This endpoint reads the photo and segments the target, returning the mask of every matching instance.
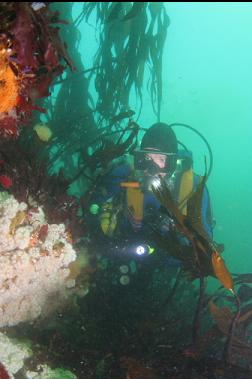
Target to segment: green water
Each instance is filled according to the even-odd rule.
[[[216,220],[215,239],[225,242],[225,259],[233,272],[247,272],[251,270],[251,216],[252,212],[251,197],[251,170],[252,156],[251,143],[252,133],[251,129],[252,123],[251,93],[252,83],[252,53],[251,49],[252,41],[252,3],[168,3],[167,8],[171,20],[164,57],[164,97],[162,118],[171,122],[178,121],[187,123],[193,126],[203,133],[212,147],[214,158],[214,167],[208,184],[211,195],[214,214]],[[191,134],[180,131],[184,142],[189,140],[194,152],[196,169],[202,170],[203,156],[204,152],[201,143],[195,136],[191,142]]]

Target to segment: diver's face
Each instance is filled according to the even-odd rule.
[[[164,172],[158,172],[158,168],[162,169],[166,166],[166,162],[167,156],[163,154],[155,153],[148,153],[145,158],[146,158],[147,162],[148,160],[153,162],[157,168],[157,173],[155,174],[162,176],[162,177],[166,175]],[[149,170],[146,170],[146,174],[149,174],[148,171]]]
[[[166,155],[153,153],[149,153],[145,155],[147,160],[152,160],[159,168],[163,169],[165,167],[166,163]]]

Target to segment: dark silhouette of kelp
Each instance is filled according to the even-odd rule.
[[[206,179],[205,175],[199,183],[195,191],[193,191],[188,200],[187,214],[183,215],[174,201],[170,191],[165,181],[160,179],[160,186],[151,188],[174,222],[175,229],[173,234],[176,235],[177,230],[189,240],[185,250],[178,242],[174,250],[169,243],[169,253],[175,257],[179,258],[192,279],[199,278],[200,282],[200,291],[198,305],[196,309],[193,325],[193,345],[197,346],[199,334],[201,316],[203,311],[204,301],[204,277],[210,275],[215,276],[219,279],[223,286],[231,291],[236,300],[237,311],[230,322],[227,341],[224,350],[224,361],[230,361],[230,350],[233,343],[234,331],[240,315],[240,301],[239,296],[235,293],[233,280],[220,254],[217,250],[217,246],[204,229],[201,218],[202,212],[201,206]],[[187,253],[191,249],[191,256]],[[163,245],[165,245],[164,237],[163,239]]]

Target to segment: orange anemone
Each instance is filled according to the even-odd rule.
[[[16,76],[13,71],[9,65],[7,56],[7,52],[5,48],[0,46],[0,100],[1,98],[0,107],[0,113],[9,112],[18,105],[18,81]]]

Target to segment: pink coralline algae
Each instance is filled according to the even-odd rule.
[[[67,54],[66,49],[59,36],[59,27],[51,26],[57,19],[57,14],[49,9],[48,3],[44,3],[43,7],[37,8],[32,7],[32,3],[28,2],[17,3],[11,2],[2,2],[0,5],[1,21],[0,30],[0,95],[1,99],[0,112],[0,136],[9,137],[17,137],[21,126],[28,122],[34,110],[45,111],[36,105],[36,100],[50,95],[49,88],[52,83],[53,79],[63,72],[64,68],[63,61],[73,69],[74,68],[70,59]]]
[[[0,379],[10,379],[10,377],[8,373],[2,363],[0,361]]]

